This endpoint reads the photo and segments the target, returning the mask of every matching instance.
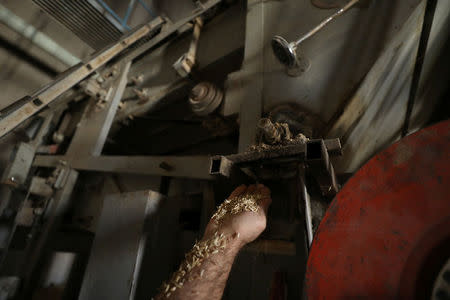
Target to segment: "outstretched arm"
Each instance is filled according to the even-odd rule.
[[[266,214],[271,201],[269,189],[262,185],[251,185],[247,188],[244,184],[234,190],[228,199],[221,204],[207,226],[203,239],[195,244],[192,250],[187,254],[185,260],[173,275],[169,282],[163,284],[160,294],[155,298],[160,299],[221,299],[228,276],[235,258],[241,248],[246,244],[256,239],[266,227]]]

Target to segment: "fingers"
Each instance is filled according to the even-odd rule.
[[[256,185],[252,184],[253,185],[249,185],[249,187],[247,189],[247,194],[254,194],[256,191]]]
[[[271,194],[271,190],[262,184],[257,184],[256,187],[256,192],[265,198],[270,198]]]
[[[272,201],[271,197],[271,193],[270,189],[265,186],[261,184],[258,184],[256,188],[258,193],[262,196],[262,197],[259,204],[263,209],[267,215],[268,209]]]
[[[263,209],[266,214],[266,216],[270,205],[272,201],[270,197],[265,197],[267,198],[262,198],[259,204]]]
[[[272,201],[271,196],[271,190],[262,184],[252,184],[254,185],[250,185],[247,187],[246,185],[242,185],[238,187],[230,194],[229,198],[232,198],[237,197],[244,194],[257,194],[261,195],[261,198],[259,203],[266,213],[267,213],[269,207]]]
[[[237,197],[245,193],[243,192],[246,192],[247,188],[247,186],[243,184],[238,187],[230,194],[229,198],[232,198]]]

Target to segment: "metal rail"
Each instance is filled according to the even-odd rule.
[[[72,168],[78,170],[105,172],[125,173],[164,176],[193,178],[202,179],[213,180],[215,177],[209,174],[209,169],[210,157],[205,155],[201,156],[96,156],[92,156],[75,158],[66,156],[48,155],[37,155],[32,166],[47,167],[57,167],[61,162],[65,162]]]
[[[139,29],[123,38],[118,42],[94,55],[85,63],[81,63],[73,67],[60,76],[61,77],[32,95],[27,102],[5,116],[0,111],[0,137],[5,135],[27,119],[41,110],[47,105],[52,102],[68,90],[97,70],[111,60],[120,53],[134,44],[142,38],[150,34],[159,28],[164,24],[164,19],[158,18],[143,26]]]
[[[96,54],[85,63],[76,65],[61,75],[61,77],[42,89],[32,95],[22,104],[6,114],[0,110],[0,138],[12,130],[27,119],[41,110],[47,105],[55,100],[61,95],[104,65],[121,54],[125,53],[120,59],[125,63],[133,60],[149,51],[158,44],[176,32],[186,24],[216,5],[221,1],[219,0],[209,0],[189,16],[175,23],[170,23],[163,27],[166,21],[159,17],[126,36],[114,44]],[[139,41],[155,32],[161,27],[161,31],[149,41],[126,53],[123,50],[128,50]],[[12,106],[17,105],[13,102]]]

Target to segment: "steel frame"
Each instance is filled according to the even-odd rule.
[[[157,17],[149,23],[130,33],[116,43],[95,54],[88,60],[73,67],[68,70],[52,83],[33,94],[22,99],[0,112],[0,137],[4,136],[29,118],[57,100],[63,94],[95,72],[111,66],[113,60],[120,65],[120,78],[115,82],[116,87],[109,90],[106,101],[106,107],[99,111],[95,110],[95,99],[91,99],[89,104],[79,125],[67,153],[62,156],[36,156],[33,166],[56,167],[62,162],[71,167],[80,170],[133,173],[180,177],[187,177],[203,179],[213,179],[208,170],[209,156],[165,157],[154,157],[100,156],[104,144],[128,79],[127,75],[133,60],[153,49],[158,44],[177,32],[187,24],[220,2],[219,0],[209,0],[203,4],[189,16],[175,23]],[[138,41],[145,41],[142,45],[132,48]],[[149,41],[142,40],[151,37]]]
[[[128,21],[131,14],[136,5],[136,0],[130,0],[124,17],[122,18],[105,2],[102,0],[96,0],[113,18],[121,24],[121,26],[127,30],[130,30],[130,27],[128,25]],[[149,6],[142,0],[137,0],[138,4],[139,4],[146,10],[148,14],[154,18],[156,17],[155,13],[151,10]]]
[[[54,101],[60,96],[85,79],[115,59],[119,60],[124,63],[130,62],[150,50],[159,43],[178,31],[181,28],[220,2],[219,0],[210,0],[206,2],[189,16],[175,23],[163,19],[158,17],[134,31],[128,34],[117,42],[94,54],[85,62],[74,66],[62,74],[52,83],[31,95],[20,99],[5,109],[0,112],[0,138]],[[145,42],[136,48],[132,49],[140,40]],[[145,43],[146,37],[151,39]]]
[[[34,140],[29,143],[34,152],[29,159],[33,167],[46,167],[54,169],[55,181],[50,184],[52,195],[48,198],[52,205],[46,213],[48,220],[42,229],[43,234],[39,235],[27,246],[27,250],[34,249],[24,262],[19,264],[23,288],[18,296],[21,300],[27,298],[34,288],[35,280],[42,271],[36,262],[48,255],[50,240],[66,208],[77,180],[79,170],[125,173],[132,173],[179,177],[188,177],[198,179],[214,179],[208,172],[210,156],[150,156],[146,157],[110,156],[102,156],[101,153],[127,84],[130,67],[135,59],[145,54],[170,36],[175,36],[187,24],[221,1],[211,0],[206,2],[188,17],[176,23],[172,23],[159,17],[130,33],[117,42],[96,53],[85,62],[72,67],[53,82],[30,96],[25,97],[0,112],[0,138],[38,113],[45,118]],[[90,98],[66,153],[62,155],[35,155],[34,149],[42,145],[44,135],[48,133],[52,119],[57,119],[59,111],[66,106],[67,98],[74,99],[79,93],[72,93],[72,87],[91,77],[96,72],[113,74],[106,82],[106,96],[99,99],[94,95]],[[23,179],[11,188],[23,188],[26,176],[30,176],[29,168],[22,168]],[[5,257],[9,249],[5,249],[1,256]],[[51,109],[41,113],[48,105]],[[36,230],[34,224],[30,230]],[[4,172],[4,177],[11,172]],[[44,181],[52,179],[53,175]]]

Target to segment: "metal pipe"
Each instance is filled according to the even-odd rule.
[[[157,16],[144,1],[140,0],[138,0],[138,1],[150,15],[154,18]]]
[[[355,5],[360,0],[350,0],[346,5],[330,16],[324,20],[318,25],[297,40],[292,42],[288,42],[287,40],[280,36],[274,36],[272,39],[272,47],[275,55],[281,63],[289,67],[293,67],[299,64],[299,60],[296,53],[297,47],[303,42],[318,32],[330,22],[337,17],[341,15]]]
[[[52,78],[56,77],[59,73],[57,69],[50,65],[29,54],[30,53],[7,40],[0,37],[0,47],[8,51],[11,55],[15,56],[23,61],[36,68],[47,75]],[[4,108],[0,113],[0,120],[3,115],[7,115],[9,109],[13,110],[20,105],[26,102],[29,97],[25,97]]]
[[[346,5],[330,16],[324,20],[318,25],[296,41],[294,42],[293,42],[295,47],[296,47],[303,42],[315,34],[328,24],[330,22],[337,17],[341,15],[352,7],[357,3],[360,1],[358,0],[350,0]]]
[[[419,83],[421,76],[422,69],[425,58],[430,34],[434,18],[437,2],[437,0],[427,0],[424,17],[416,58],[409,92],[406,110],[405,117],[402,128],[401,136],[404,137],[408,134],[409,131],[410,121],[416,97],[419,87]]]
[[[110,16],[111,16],[122,25],[123,21],[116,13],[116,12],[109,7],[103,0],[96,0],[103,8],[103,9],[107,11]],[[123,26],[126,30],[130,30],[130,29],[125,23],[125,26]]]
[[[68,66],[72,66],[80,62],[80,59],[75,56],[59,45],[46,35],[39,31],[33,26],[29,24],[19,17],[14,14],[5,7],[0,4],[0,22],[4,24],[17,33],[29,40],[35,45],[57,59],[63,63]]]
[[[122,26],[127,26],[127,22],[131,14],[131,13],[135,6],[135,0],[130,0],[126,13],[123,20],[122,21]]]
[[[302,163],[299,167],[299,191],[302,199],[303,205],[303,209],[305,217],[305,224],[307,236],[308,246],[310,248],[313,240],[313,232],[312,217],[310,200],[310,196],[307,190],[305,179],[305,167]],[[301,206],[301,202],[299,200],[299,210],[301,211],[302,210]]]

